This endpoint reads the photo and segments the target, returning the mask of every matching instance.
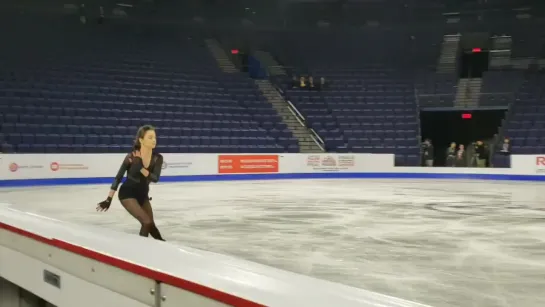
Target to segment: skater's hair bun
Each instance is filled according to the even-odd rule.
[[[141,126],[138,130],[134,141],[133,150],[140,150],[141,148],[140,138],[144,138],[145,134],[149,131],[155,131],[155,127],[151,125],[143,125],[145,126]]]

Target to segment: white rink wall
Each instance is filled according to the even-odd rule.
[[[540,180],[545,172],[545,155],[519,155],[511,156],[511,168],[500,169],[449,168],[394,167],[394,155],[390,154],[270,154],[266,155],[250,154],[163,154],[165,162],[162,173],[162,181],[190,181],[213,180],[258,179],[353,177],[358,178],[415,178],[444,177],[448,174],[476,175],[474,178],[491,177],[490,179],[513,179]],[[110,183],[121,163],[125,154],[0,154],[0,186],[22,186],[99,183]]]
[[[201,307],[228,306],[344,306],[424,306],[418,304],[346,286],[291,273],[222,255],[191,249],[89,226],[75,225],[15,210],[8,204],[0,204],[0,276],[34,293],[56,306],[112,306],[197,306]],[[508,180],[543,180],[545,171],[545,156],[511,156],[511,168],[503,169],[393,167],[394,155],[358,154],[269,154],[265,155],[199,154],[164,154],[165,164],[163,168],[161,182],[175,181],[334,178],[432,178]],[[0,154],[0,187],[79,184],[105,184],[111,182],[124,157],[124,154]]]

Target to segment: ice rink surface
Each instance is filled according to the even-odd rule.
[[[289,181],[171,183],[153,186],[152,193],[156,222],[165,238],[172,243],[237,256],[260,263],[436,306],[490,307],[494,306],[545,307],[545,183],[429,180],[293,180]],[[0,201],[14,204],[15,208],[79,224],[91,224],[137,234],[140,226],[123,208],[116,199],[108,213],[95,213],[96,203],[104,199],[110,188],[106,185],[0,189]]]

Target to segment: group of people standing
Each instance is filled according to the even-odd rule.
[[[452,142],[446,152],[446,166],[451,167],[463,167],[467,166],[466,163],[466,156],[465,145],[461,144],[458,145],[454,142]]]
[[[304,77],[306,76],[300,76],[298,79],[296,75],[292,76],[291,86],[292,88],[296,88],[312,90],[321,90],[325,89],[327,85],[324,77],[320,78],[318,83],[314,83],[314,79],[312,76],[308,76],[308,78]]]
[[[490,153],[488,146],[482,141],[478,141],[472,144],[474,147],[469,162],[467,158],[465,146],[461,144],[456,147],[456,143],[452,142],[446,153],[446,167],[474,167],[483,168],[491,166],[489,161]]]
[[[478,141],[472,144],[473,148],[468,152],[464,144],[457,144],[453,141],[445,152],[446,161],[445,164],[446,167],[478,167],[482,168],[490,166],[489,159],[490,154],[488,146],[481,141]],[[434,166],[435,156],[435,151],[430,139],[426,139],[422,144],[421,153],[423,166],[431,167]]]

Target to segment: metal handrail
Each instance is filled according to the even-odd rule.
[[[298,112],[291,106],[293,105],[289,105],[288,108],[288,109],[295,117],[300,124],[302,126],[306,128],[307,128],[304,122],[304,120],[297,115]]]
[[[325,145],[325,142],[324,141],[319,135],[313,128],[310,128],[310,130],[312,133],[317,139],[320,143]]]
[[[318,147],[324,152],[325,152],[325,144],[322,142],[321,144],[316,138],[316,136],[319,138],[319,136],[318,135],[314,136],[314,135],[311,134],[311,137]]]
[[[325,152],[325,143],[321,137],[317,133],[314,129],[308,127],[307,122],[305,118],[302,114],[292,102],[284,97],[285,94],[283,90],[273,82],[270,80],[271,83],[277,91],[281,94],[288,106],[289,111],[292,113],[300,124],[310,132],[310,136],[320,149]]]
[[[294,115],[300,124],[304,127],[311,133],[311,137],[315,143],[319,146],[322,151],[325,151],[325,143],[321,137],[319,136],[315,130],[307,126],[306,120],[304,117],[293,104],[290,100],[286,100],[288,104],[288,108],[293,115]]]
[[[293,104],[290,100],[286,100],[290,107],[296,112],[298,117],[299,117],[304,121],[306,121],[304,117]]]

